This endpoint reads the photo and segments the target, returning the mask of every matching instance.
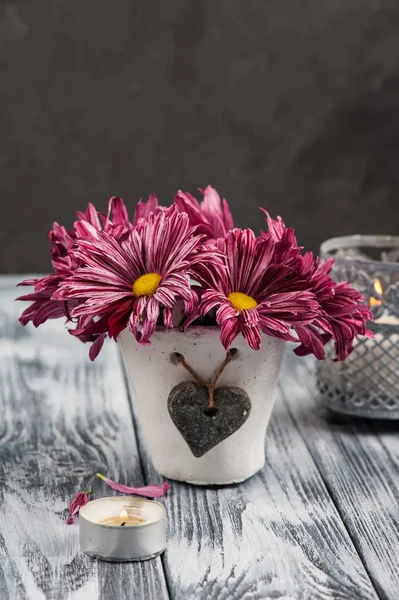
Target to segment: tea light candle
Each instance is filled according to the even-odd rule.
[[[135,496],[118,496],[98,499],[87,503],[79,512],[79,533],[80,547],[83,552],[93,557],[108,561],[119,562],[146,560],[154,557],[163,552],[166,546],[166,518],[164,506],[158,502]]]

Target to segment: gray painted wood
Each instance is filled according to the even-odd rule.
[[[301,435],[283,403],[279,396],[267,436],[265,468],[244,484],[219,488],[202,488],[180,483],[173,483],[173,494],[166,504],[170,532],[168,544],[163,560],[172,598],[222,600],[260,599],[311,600],[340,599],[344,600],[373,599],[378,597]],[[139,441],[147,480],[152,481],[159,477],[152,467],[139,431]]]
[[[287,406],[303,436],[345,524],[380,597],[389,600],[398,600],[399,594],[399,423],[371,421],[334,415],[323,409],[315,385],[315,362],[311,359],[300,361],[288,359],[281,378],[281,386]]]
[[[14,279],[0,278],[0,600],[72,599],[77,600],[132,598],[162,600],[168,597],[161,559],[141,563],[114,564],[93,560],[78,551],[78,526],[65,524],[66,508],[75,493],[91,487],[96,498],[115,494],[94,475],[98,470],[124,482],[141,485],[143,480],[133,426],[117,348],[113,343],[107,344],[96,363],[90,363],[87,356],[88,348],[68,335],[60,322],[50,322],[37,330],[19,327],[17,320],[22,304],[11,303],[17,292]]]
[[[86,347],[66,334],[60,322],[49,323],[37,330],[18,327],[17,320],[21,305],[12,303],[17,279],[0,277],[0,600],[37,599],[162,599],[166,598],[240,600],[279,598],[286,600],[369,600],[379,598],[397,600],[399,587],[395,558],[399,557],[398,492],[399,449],[396,426],[325,418],[314,396],[311,360],[294,361],[289,358],[282,376],[276,407],[267,436],[265,469],[243,485],[218,488],[201,488],[174,482],[171,493],[164,499],[169,521],[168,547],[162,558],[139,564],[110,564],[90,559],[78,552],[77,527],[65,525],[66,507],[74,493],[91,486],[96,498],[114,493],[93,476],[99,469],[124,482],[138,483],[162,480],[151,465],[137,424],[132,422],[120,355],[113,343],[107,345],[97,361],[89,363]],[[137,447],[134,427],[138,429],[139,451]]]

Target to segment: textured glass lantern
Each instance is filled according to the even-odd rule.
[[[333,411],[362,417],[386,419],[399,419],[399,237],[389,236],[357,235],[330,239],[321,244],[321,258],[325,259],[333,257],[335,261],[332,276],[335,281],[348,281],[362,293],[374,316],[374,321],[368,324],[369,329],[375,333],[375,339],[361,338],[355,341],[355,348],[351,355],[343,362],[333,361],[334,352],[332,344],[326,345],[326,360],[317,363],[317,383],[324,404]]]

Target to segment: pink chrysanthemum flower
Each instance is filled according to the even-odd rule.
[[[234,229],[228,233],[225,239],[219,239],[217,245],[226,257],[227,270],[212,287],[205,290],[201,299],[199,311],[203,315],[216,308],[216,319],[221,328],[221,341],[227,350],[238,334],[241,332],[252,349],[259,350],[261,342],[261,332],[290,341],[297,341],[290,330],[294,324],[311,322],[317,314],[318,305],[313,293],[306,291],[287,291],[287,284],[292,280],[292,269],[283,265],[276,265],[271,263],[276,246],[270,236],[256,239],[253,231]]]
[[[57,223],[54,223],[53,229],[48,232],[48,237],[51,243],[50,249],[54,273],[40,279],[24,280],[18,285],[23,286],[33,286],[34,290],[32,293],[18,297],[17,300],[33,302],[30,306],[22,312],[19,320],[22,325],[26,325],[30,320],[36,328],[49,319],[59,318],[64,316],[68,319],[70,314],[70,310],[76,303],[69,305],[65,302],[53,301],[52,296],[58,288],[60,282],[73,273],[78,264],[71,254],[71,250],[75,243],[76,237],[76,231],[68,231]]]
[[[92,360],[98,355],[107,334],[115,339],[128,326],[140,343],[147,345],[157,324],[163,324],[167,327],[183,322],[185,328],[202,316],[208,316],[208,323],[216,316],[226,349],[240,332],[252,348],[259,349],[262,333],[301,343],[294,351],[300,355],[312,353],[319,359],[325,358],[324,345],[333,338],[338,361],[345,359],[352,350],[356,335],[373,336],[366,328],[366,321],[372,316],[361,295],[348,284],[334,282],[330,275],[332,260],[323,264],[310,253],[302,255],[293,230],[285,225],[280,216],[274,221],[265,210],[269,232],[261,232],[259,239],[249,230],[234,230],[232,217],[228,205],[211,186],[206,186],[201,203],[188,193],[178,192],[174,206],[168,209],[159,206],[156,195],[151,195],[146,202],[139,201],[132,223],[121,198],[110,198],[107,215],[99,214],[91,203],[78,217],[71,232],[56,223],[49,233],[53,273],[41,279],[23,281],[20,285],[34,286],[34,291],[17,299],[33,302],[21,315],[20,322],[37,326],[52,318],[64,317],[77,325],[70,333],[85,342],[93,342],[89,354]]]
[[[293,326],[301,343],[295,350],[296,354],[302,356],[313,353],[319,361],[325,358],[324,345],[333,338],[337,360],[345,360],[352,351],[354,339],[358,334],[373,338],[373,333],[366,328],[366,320],[372,320],[372,313],[364,303],[363,296],[348,283],[337,283],[332,280],[330,274],[334,261],[330,259],[321,264],[319,257],[315,260],[311,251],[302,256],[292,228],[286,227],[280,216],[274,221],[265,210],[269,234],[262,232],[263,237],[271,235],[275,243],[276,249],[273,260],[277,262],[283,262],[293,268],[296,273],[300,274],[308,290],[314,293],[319,305],[319,312],[313,321],[309,323],[297,323]],[[293,279],[294,285],[298,288],[298,282]]]
[[[69,322],[72,310],[78,305],[79,301],[58,300],[53,298],[61,283],[73,275],[81,263],[74,251],[77,239],[89,239],[96,236],[96,232],[103,230],[117,239],[126,239],[134,226],[129,222],[128,215],[122,198],[113,197],[109,200],[107,217],[98,213],[93,205],[89,204],[85,212],[77,212],[78,219],[75,223],[73,230],[69,231],[55,222],[48,235],[51,245],[50,249],[54,273],[40,279],[23,281],[19,285],[34,286],[34,292],[18,297],[17,300],[34,302],[21,314],[20,321],[24,326],[31,321],[35,328],[50,319],[65,317]],[[106,322],[102,320],[95,322],[78,319],[77,329],[69,332],[85,342],[90,341],[94,342],[89,353],[92,358],[96,357],[102,346],[106,331]]]
[[[72,312],[72,316],[88,320],[90,327],[102,320],[106,325],[109,335],[116,340],[122,330],[128,326],[139,342],[144,345],[149,344],[162,310],[164,325],[169,328],[173,326],[172,311],[178,301],[184,301],[185,312],[193,312],[197,301],[197,295],[190,285],[190,278],[196,278],[196,266],[204,262],[222,272],[223,266],[215,248],[203,246],[203,236],[196,235],[186,214],[180,213],[173,206],[156,214],[150,213],[148,220],[132,230],[127,240],[118,240],[105,232],[97,232],[93,229],[91,239],[78,239],[75,255],[84,266],[77,269],[74,275],[61,283],[53,298],[60,300],[83,300]],[[84,322],[79,334],[85,334]]]
[[[277,220],[273,220],[265,209],[260,209],[266,216],[268,228],[268,233],[261,231],[261,236],[267,239],[270,236],[276,244],[272,261],[273,263],[290,265],[295,264],[296,259],[299,257],[302,247],[298,245],[295,234],[294,229],[286,226],[280,216],[277,217]]]
[[[104,231],[117,239],[126,239],[133,227],[132,223],[129,220],[127,211],[124,203],[122,199],[117,197],[111,197],[108,204],[108,208],[107,217],[98,212],[90,202],[88,207],[84,213],[77,212],[78,219],[74,224],[76,238],[91,238],[93,234],[92,228],[98,231]]]
[[[203,199],[201,203],[196,200],[190,193],[186,192],[178,191],[175,197],[175,202],[181,212],[188,214],[190,220],[190,224],[197,227],[197,231],[206,235],[209,240],[215,240],[226,235],[228,231],[234,228],[233,221],[229,206],[225,199],[221,200],[216,190],[208,184],[204,191],[200,190],[203,194]]]
[[[368,306],[364,305],[364,297],[347,282],[333,282],[329,274],[333,264],[333,258],[321,264],[318,258],[311,274],[312,288],[320,305],[320,313],[313,323],[296,330],[302,343],[295,351],[300,356],[312,353],[319,359],[325,359],[324,345],[333,338],[337,360],[345,360],[352,351],[355,337],[360,335],[373,338],[374,334],[366,327],[367,320],[372,320],[373,316]]]
[[[151,193],[146,202],[140,200],[137,205],[133,220],[133,224],[135,227],[141,223],[139,222],[144,222],[148,220],[148,218],[151,213],[157,214],[163,209],[159,205],[157,196]]]

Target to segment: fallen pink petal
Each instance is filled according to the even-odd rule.
[[[89,502],[89,497],[88,497],[91,492],[89,489],[84,492],[80,492],[74,497],[69,506],[69,515],[66,521],[67,524],[70,525],[74,523],[74,516],[78,514],[80,509],[84,506]]]
[[[171,487],[170,483],[164,482],[161,484],[152,484],[142,487],[133,487],[118,483],[106,477],[100,473],[95,474],[106,483],[111,489],[127,494],[131,494],[143,496],[152,498],[164,496]]]

